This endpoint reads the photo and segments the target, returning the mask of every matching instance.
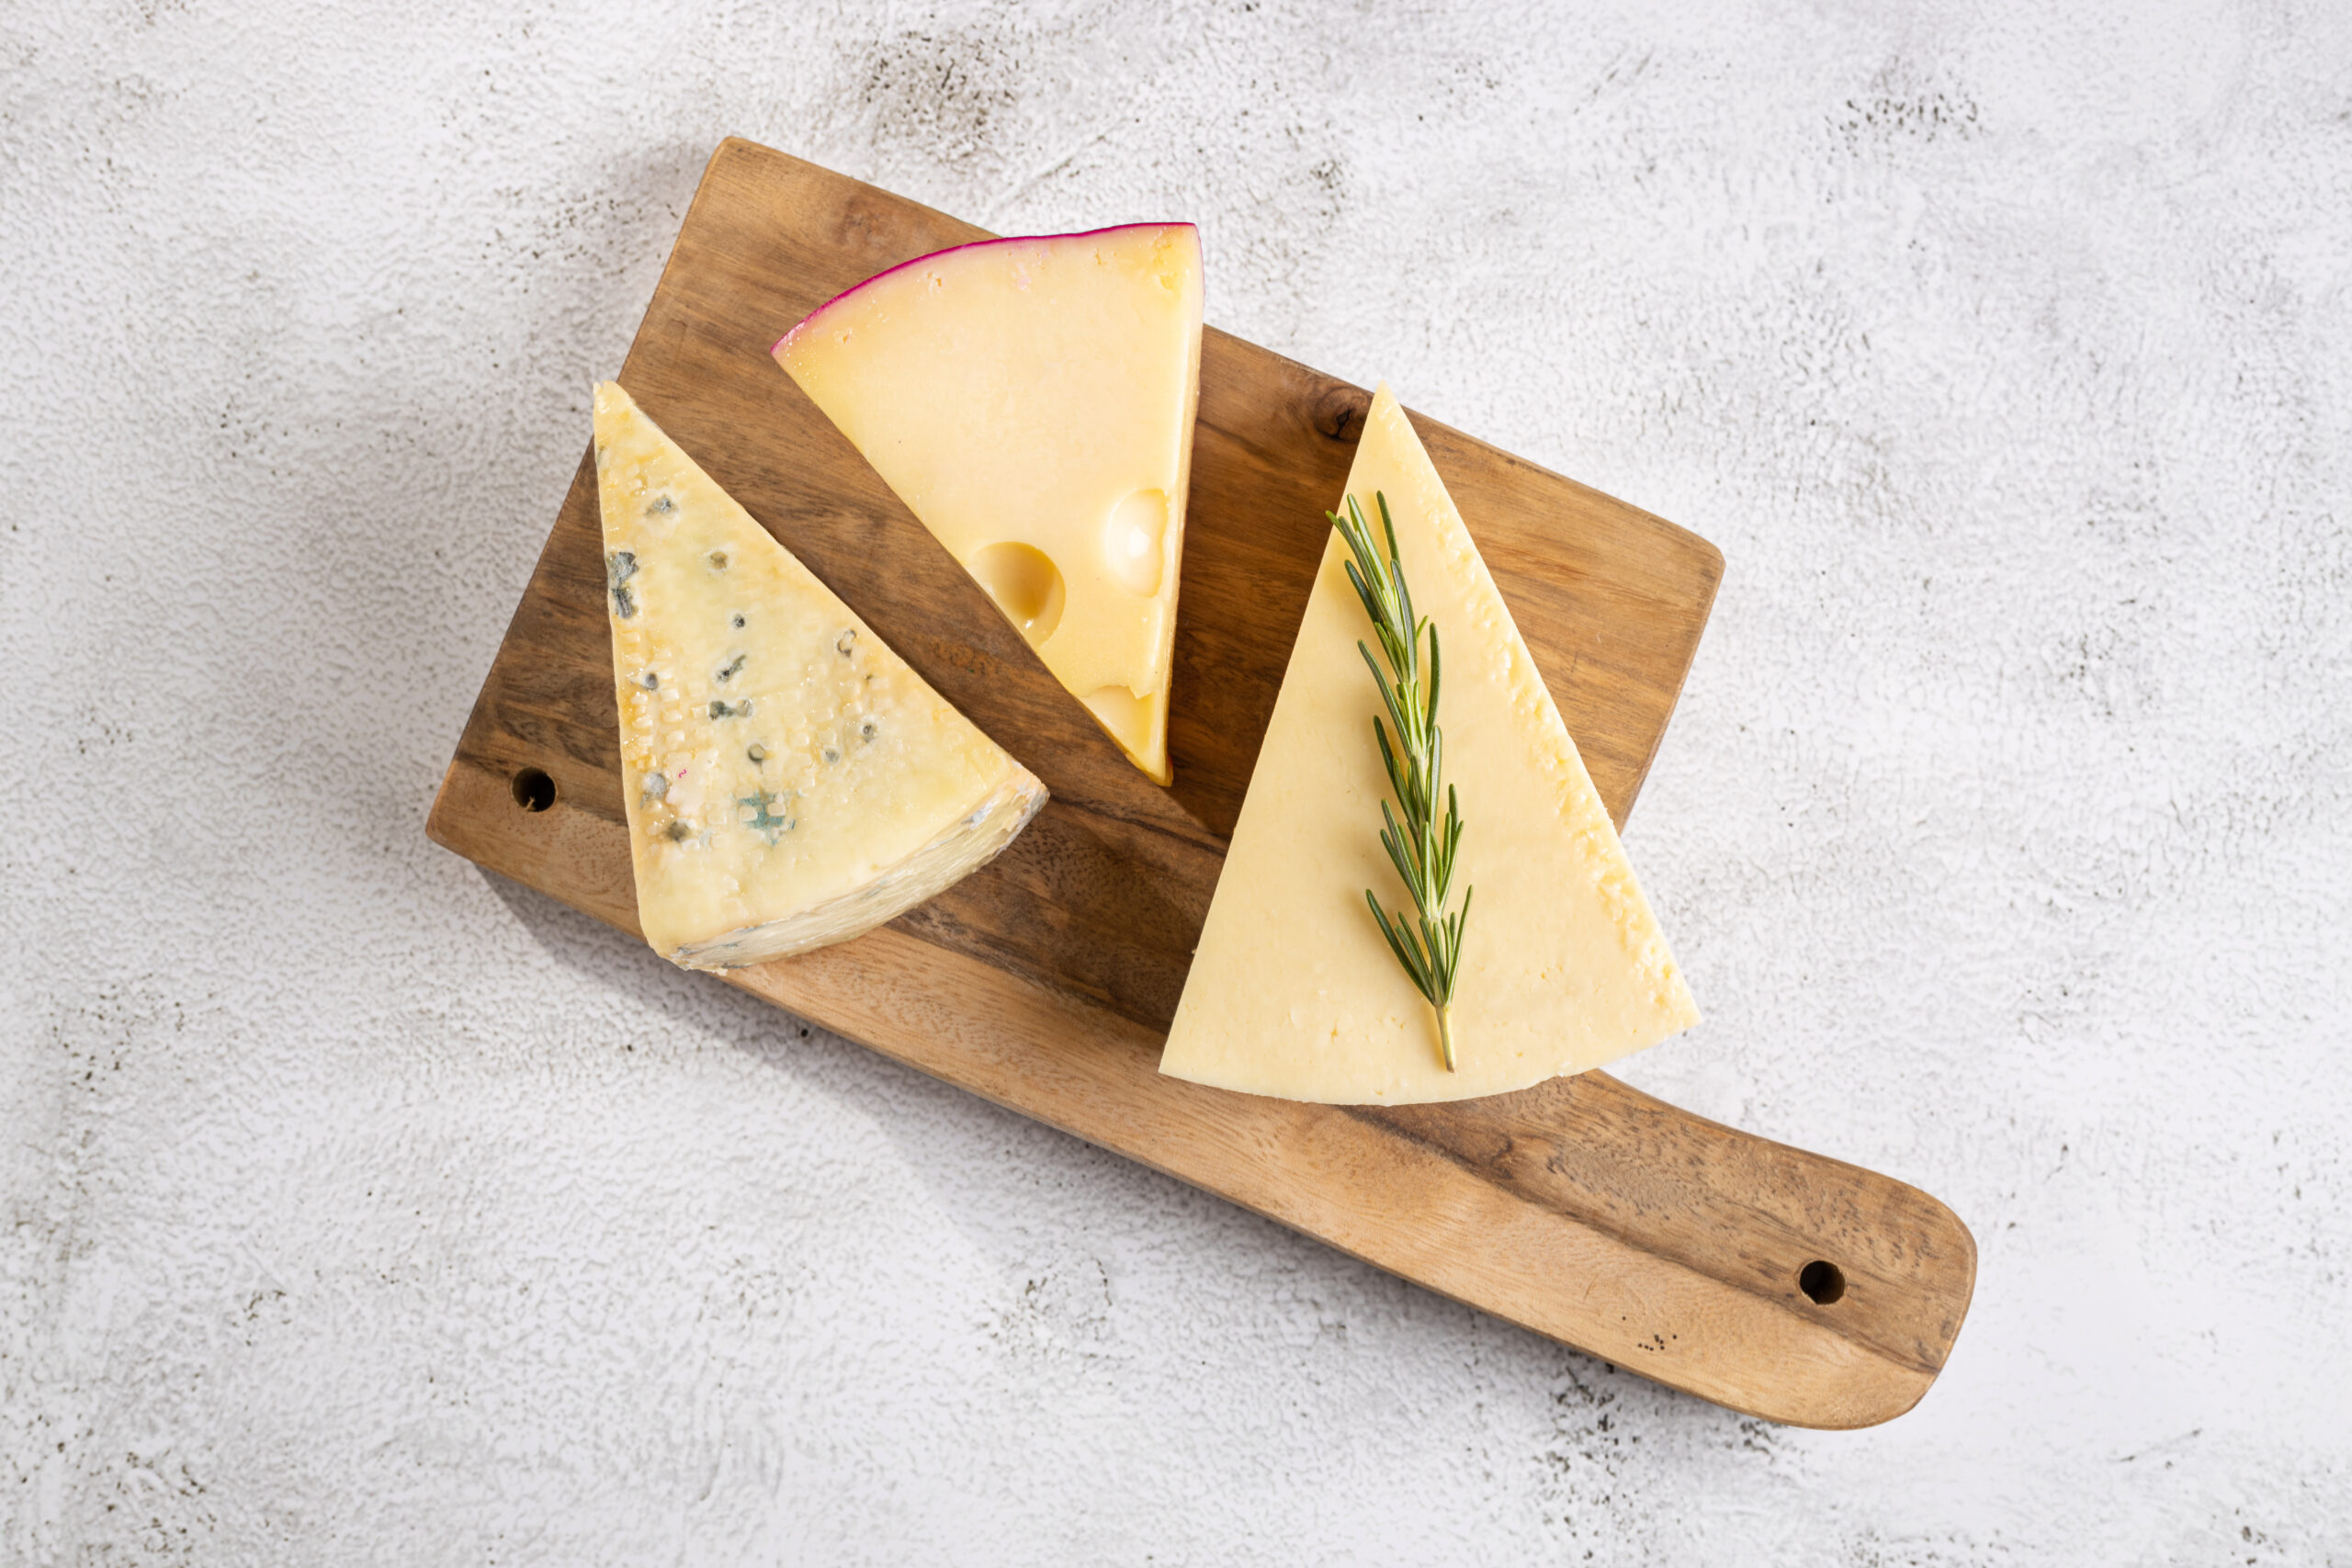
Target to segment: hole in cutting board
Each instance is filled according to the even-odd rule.
[[[554,782],[545,771],[536,768],[524,768],[514,774],[511,783],[513,797],[518,806],[527,812],[537,813],[545,811],[554,803],[556,793]]]
[[[1799,1273],[1798,1283],[1803,1293],[1816,1304],[1828,1305],[1839,1301],[1845,1292],[1846,1283],[1842,1271],[1835,1264],[1823,1260],[1815,1260],[1806,1264]]]

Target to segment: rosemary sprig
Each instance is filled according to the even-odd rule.
[[[1366,889],[1367,903],[1397,961],[1434,1010],[1444,1066],[1449,1073],[1457,1068],[1451,1013],[1464,925],[1474,888],[1466,888],[1460,910],[1448,915],[1444,910],[1463,827],[1454,789],[1446,784],[1444,821],[1438,823],[1435,809],[1441,781],[1442,741],[1437,716],[1442,667],[1437,627],[1426,618],[1416,620],[1385,492],[1374,492],[1387,550],[1379,556],[1363,509],[1351,494],[1346,498],[1347,517],[1327,513],[1354,558],[1344,564],[1375,631],[1389,667],[1385,672],[1368,644],[1358,642],[1396,731],[1395,745],[1378,716],[1374,718],[1374,734],[1396,803],[1383,799],[1381,842],[1412,899],[1415,912],[1389,914],[1374,890]],[[1423,632],[1429,640],[1425,679],[1419,651]]]

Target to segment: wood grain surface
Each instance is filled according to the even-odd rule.
[[[1342,487],[1368,394],[1213,330],[1205,333],[1171,712],[1172,790],[1145,780],[765,351],[776,336],[829,296],[910,256],[982,236],[975,227],[773,151],[731,139],[714,153],[620,378],[648,412],[939,690],[1047,783],[1052,803],[1003,857],[940,897],[853,943],[733,974],[730,982],[924,1071],[1282,1221],[1385,1269],[1672,1386],[1759,1416],[1812,1427],[1863,1427],[1908,1410],[1941,1370],[1973,1289],[1973,1239],[1943,1204],[1902,1182],[1691,1117],[1598,1072],[1488,1100],[1420,1108],[1332,1108],[1255,1099],[1160,1077],[1155,1067],[1324,542],[1322,513]],[[1713,546],[1656,517],[1417,417],[1611,811],[1623,823],[1665,729],[1723,570]],[[435,842],[624,929],[635,931],[593,468],[583,460],[465,730],[427,826]],[[527,810],[517,779],[551,783],[552,805]]]

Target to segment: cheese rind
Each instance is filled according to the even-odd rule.
[[[1358,648],[1373,632],[1345,570],[1346,548],[1334,531],[1326,548],[1161,1061],[1161,1072],[1217,1087],[1290,1099],[1339,1103],[1416,1103],[1496,1094],[1601,1065],[1690,1026],[1698,1014],[1557,708],[1442,480],[1386,385],[1374,397],[1346,487],[1380,534],[1375,494],[1385,494],[1417,613],[1437,624],[1444,649],[1441,710],[1446,780],[1458,789],[1464,823],[1453,887],[1475,886],[1453,1010],[1459,1070],[1443,1070],[1430,1010],[1403,973],[1364,904],[1368,887],[1396,909],[1407,897],[1376,838],[1387,788],[1371,727],[1381,699]]]
[[[687,968],[732,968],[845,941],[932,897],[993,858],[1023,829],[1046,797],[1039,782],[945,701],[653,423],[616,383],[594,393],[595,449],[625,790],[641,931],[659,953]]]
[[[820,308],[776,344],[773,355],[956,559],[971,571],[1054,672],[1148,775],[1169,783],[1166,734],[1170,671],[1200,359],[1202,276],[1198,234],[1191,224],[1149,224],[1070,235],[980,242],[918,258],[873,278]]]

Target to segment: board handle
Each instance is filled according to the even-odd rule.
[[[1501,1314],[1643,1372],[1687,1359],[1686,1374],[1661,1378],[1736,1408],[1802,1426],[1847,1427],[1874,1424],[1910,1409],[1941,1371],[1973,1299],[1976,1247],[1968,1228],[1945,1203],[1892,1177],[1729,1128],[1667,1103],[1599,1071],[1488,1100],[1439,1107],[1358,1109],[1357,1118],[1474,1179],[1492,1194],[1593,1239],[1611,1275]]]

